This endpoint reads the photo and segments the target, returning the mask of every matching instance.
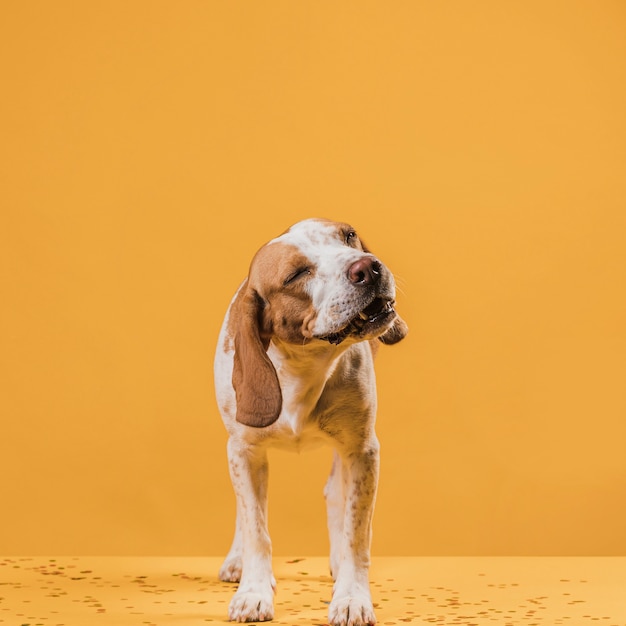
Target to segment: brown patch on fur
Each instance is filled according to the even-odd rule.
[[[278,242],[264,247],[255,256],[251,265],[249,280],[264,301],[261,324],[261,335],[269,341],[273,335],[284,342],[298,344],[308,343],[312,337],[312,330],[317,315],[313,308],[310,296],[305,290],[305,286],[310,276],[314,274],[316,269],[308,258],[294,246]],[[307,270],[299,276],[289,281],[300,270]]]
[[[311,340],[316,315],[309,296],[303,288],[309,274],[304,273],[293,280],[288,280],[300,270],[306,269],[312,274],[315,270],[308,259],[293,246],[275,242],[260,249],[252,260],[248,278],[242,287],[233,305],[228,324],[229,334],[233,339],[234,349],[234,361],[232,381],[237,400],[236,421],[254,427],[265,427],[278,420],[282,407],[282,395],[276,371],[266,352],[273,336],[289,343],[302,344]]]

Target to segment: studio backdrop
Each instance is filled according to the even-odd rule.
[[[377,363],[382,464],[373,547],[374,555],[626,555],[626,5],[621,2],[419,2],[35,1],[4,0],[0,13],[0,133],[0,555],[224,555],[230,543],[235,507],[226,465],[226,438],[212,390],[212,357],[222,317],[257,248],[302,218],[319,216],[350,222],[398,278],[398,310],[412,329],[404,343],[381,349]],[[275,451],[270,458],[270,523],[276,555],[326,554],[327,543],[322,492],[332,454],[323,448],[299,455]]]

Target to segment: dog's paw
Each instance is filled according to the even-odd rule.
[[[264,594],[253,592],[237,592],[231,601],[229,608],[229,620],[239,622],[255,622],[272,620],[274,615],[273,600],[273,593]]]
[[[221,567],[219,573],[219,580],[226,582],[238,582],[241,580],[242,568],[242,560],[240,556],[235,556],[233,557],[227,557]]]
[[[329,622],[330,626],[372,626],[377,623],[372,603],[368,593],[357,593],[346,596],[337,596],[333,598],[329,608]]]

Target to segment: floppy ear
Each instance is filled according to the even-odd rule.
[[[384,334],[378,337],[379,341],[387,345],[391,345],[396,343],[403,339],[408,334],[408,325],[398,315],[392,325]]]
[[[282,406],[282,395],[276,371],[266,352],[269,342],[261,339],[259,326],[262,309],[262,300],[256,292],[248,287],[241,295],[241,299],[236,311],[238,315],[238,325],[235,330],[234,343],[235,348],[232,381],[235,390],[237,406],[236,420],[245,425],[259,428],[269,426],[278,419]]]

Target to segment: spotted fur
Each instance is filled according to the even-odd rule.
[[[228,456],[230,473],[237,500],[235,539],[219,573],[220,580],[240,582],[229,608],[229,619],[241,622],[272,620],[275,583],[271,566],[271,545],[267,525],[267,448],[273,446],[299,449],[325,442],[334,448],[334,464],[324,492],[327,504],[331,572],[335,580],[333,598],[329,608],[329,623],[333,626],[362,626],[375,623],[368,578],[371,523],[378,479],[379,445],[375,432],[376,396],[373,357],[379,343],[395,343],[405,336],[408,328],[394,310],[395,286],[393,275],[366,247],[350,225],[312,218],[298,223],[262,247],[252,259],[248,276],[232,300],[221,330],[215,360],[216,398],[229,435]]]

